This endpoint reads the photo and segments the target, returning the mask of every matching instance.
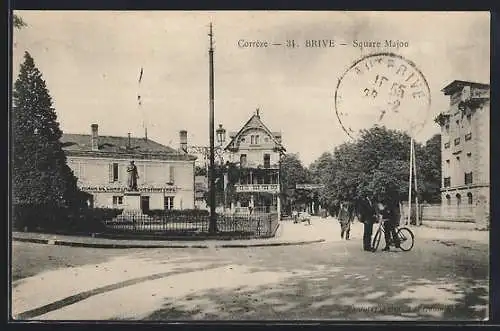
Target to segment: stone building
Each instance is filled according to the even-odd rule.
[[[231,206],[231,210],[252,210],[256,212],[260,212],[271,213],[275,212],[280,213],[280,207],[281,203],[280,198],[281,189],[280,180],[280,164],[281,158],[286,151],[282,144],[282,136],[280,132],[274,132],[268,129],[262,121],[258,109],[255,114],[243,125],[239,131],[229,133],[230,140],[225,149],[225,160],[233,164],[236,164],[239,174],[237,181],[234,185],[234,200]]]
[[[443,94],[450,96],[450,108],[438,115],[436,122],[441,126],[442,146],[441,150],[442,162],[442,182],[441,186],[442,206],[455,216],[473,213],[475,208],[479,206],[483,210],[489,210],[490,182],[490,128],[489,85],[465,81],[456,80],[442,89]]]
[[[124,195],[127,185],[127,175],[126,168],[133,159],[138,169],[138,190],[140,194],[140,204],[143,211],[151,209],[193,209],[195,197],[194,178],[194,167],[195,157],[156,142],[146,138],[141,138],[117,136],[100,136],[98,132],[98,124],[91,124],[91,134],[63,134],[61,139],[68,164],[78,179],[78,185],[80,189],[92,195],[89,204],[94,207],[105,208],[124,208]]]

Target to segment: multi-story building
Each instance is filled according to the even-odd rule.
[[[78,185],[80,189],[92,195],[89,204],[94,207],[111,208],[122,208],[124,203],[124,194],[127,188],[127,167],[133,160],[139,171],[138,190],[141,195],[141,207],[143,211],[151,209],[194,209],[195,192],[194,183],[194,167],[195,157],[145,138],[124,137],[110,136],[99,136],[98,131],[98,124],[91,124],[91,135],[83,134],[63,134],[61,139],[68,164],[78,179]],[[186,143],[181,140],[181,145]]]
[[[450,96],[450,108],[437,116],[436,121],[441,126],[442,146],[441,150],[442,162],[442,182],[441,187],[443,207],[460,212],[461,207],[468,206],[473,207],[483,203],[485,208],[489,208],[490,175],[489,177],[490,166],[489,161],[490,140],[489,120],[490,116],[489,97],[489,85],[471,82],[455,80],[442,89],[443,94]]]
[[[239,131],[229,133],[230,140],[225,149],[225,160],[236,165],[239,170],[239,175],[236,183],[234,183],[234,199],[231,209],[240,208],[246,208],[252,210],[266,212],[280,212],[280,195],[281,191],[280,178],[280,161],[286,150],[283,146],[281,133],[270,131],[262,121],[258,109],[255,114],[245,123]]]

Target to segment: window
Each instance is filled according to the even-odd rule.
[[[472,205],[473,203],[473,197],[471,192],[468,192],[467,195],[468,201],[468,205]]]
[[[450,160],[449,159],[445,161],[447,166],[449,167],[450,164]]]
[[[460,162],[460,157],[458,155],[456,158],[457,162]]]
[[[446,195],[446,197],[447,205],[451,205],[451,199],[450,195]]]
[[[468,152],[467,154],[467,158],[468,156],[470,159],[471,155],[471,152]]]
[[[172,196],[165,196],[164,199],[164,209],[166,210],[170,210],[174,208],[174,197]]]
[[[246,167],[247,161],[247,155],[245,154],[241,154],[240,157],[240,166],[242,167]]]
[[[454,141],[454,145],[459,145],[460,143],[460,138],[455,138]]]
[[[471,121],[471,114],[468,114],[466,117],[468,122],[469,122],[470,125]]]
[[[270,154],[264,154],[264,168],[269,168],[270,166]]]
[[[444,180],[444,187],[450,187],[451,185],[451,177],[445,177]]]
[[[255,144],[255,136],[253,135],[251,135],[251,143],[252,145]]]
[[[457,205],[458,206],[460,206],[461,202],[461,195],[457,193],[456,195]]]
[[[456,124],[458,128],[460,125],[460,121],[458,120],[456,120]]]
[[[255,144],[259,144],[259,135],[256,135],[255,138]]]
[[[113,196],[113,206],[115,206],[115,207],[119,205],[122,205],[123,203],[123,196]]]
[[[450,143],[448,142],[447,141],[444,145],[445,150],[446,149],[450,147]]]
[[[465,173],[465,183],[466,185],[471,184],[472,184],[473,180],[473,173],[471,172],[467,173]]]
[[[465,135],[465,139],[466,141],[471,140],[472,136],[472,135],[473,134],[469,133]]]
[[[450,126],[448,125],[450,124],[446,124],[445,127],[446,133],[449,133]]]
[[[118,163],[113,163],[109,165],[109,182],[117,182],[119,179],[119,168]]]

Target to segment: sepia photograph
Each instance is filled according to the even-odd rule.
[[[76,11],[16,10],[12,12],[10,130],[10,321],[15,322],[38,321],[155,321],[160,322],[227,321],[488,321],[490,314],[490,12],[360,11]]]

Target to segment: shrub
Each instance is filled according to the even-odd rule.
[[[87,208],[73,209],[65,207],[60,207],[48,205],[15,205],[12,209],[12,224],[14,230],[22,231],[26,229],[29,231],[34,231],[60,233],[91,233],[105,231],[105,226],[103,221],[111,219],[119,214],[123,211],[119,209],[93,209]]]

